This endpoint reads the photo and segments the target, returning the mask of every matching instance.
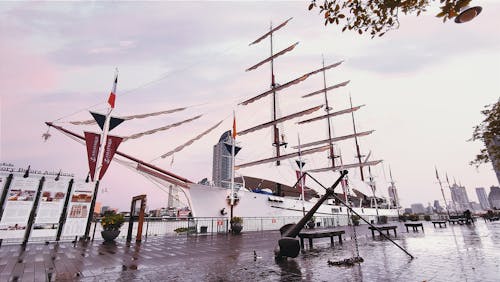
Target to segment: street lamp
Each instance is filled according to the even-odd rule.
[[[462,23],[469,22],[480,14],[482,10],[482,7],[478,6],[472,7],[470,7],[467,6],[462,9],[461,10],[459,14],[455,19],[455,23]]]

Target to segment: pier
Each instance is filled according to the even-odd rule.
[[[363,263],[350,267],[328,266],[327,260],[337,261],[353,256],[352,227],[346,226],[342,244],[331,245],[330,238],[315,238],[314,247],[302,251],[298,257],[277,263],[274,259],[273,249],[280,236],[279,231],[260,231],[244,232],[240,235],[214,234],[150,236],[141,242],[127,244],[125,240],[117,240],[116,244],[105,244],[101,241],[69,243],[28,244],[25,249],[18,245],[1,245],[0,250],[0,281],[47,281],[66,280],[89,281],[250,281],[329,281],[333,274],[341,281],[495,281],[498,277],[498,262],[500,258],[500,223],[479,221],[474,225],[453,225],[446,228],[427,228],[426,233],[400,233],[394,240],[406,247],[417,258],[411,260],[386,239],[379,237],[373,239],[367,225],[356,226],[360,254],[364,259]],[[404,223],[390,222],[404,229]],[[432,227],[432,222],[422,222],[427,227]]]

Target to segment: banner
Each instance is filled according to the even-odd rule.
[[[116,151],[122,140],[122,138],[120,137],[108,135],[107,137],[106,144],[104,150],[104,155],[103,160],[98,179],[101,180],[110,164]]]
[[[13,239],[22,239],[24,236],[28,222],[29,216],[34,202],[41,177],[36,176],[32,177],[24,178],[22,174],[15,174],[12,180],[7,196],[4,210],[0,224],[0,239],[10,238]]]
[[[84,235],[88,217],[90,210],[91,202],[94,190],[94,183],[87,183],[83,181],[75,181],[73,185],[70,201],[68,205],[68,210],[66,220],[63,231],[62,236],[79,236]]]
[[[84,132],[85,136],[85,143],[86,143],[88,159],[90,175],[91,176],[91,180],[94,181],[94,176],[96,168],[97,160],[99,151],[100,143],[100,135],[95,133],[88,132]]]
[[[46,179],[43,186],[38,206],[37,213],[33,227],[33,229],[30,237],[56,237],[60,217],[63,209],[69,183],[70,179],[66,178],[63,178],[57,181],[53,179]]]

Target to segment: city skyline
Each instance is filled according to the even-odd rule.
[[[203,113],[202,119],[183,128],[121,144],[120,149],[196,182],[212,174],[212,147],[220,135],[232,127],[232,110],[236,109],[237,128],[244,129],[269,117],[268,102],[246,109],[236,104],[269,88],[269,71],[266,67],[256,72],[244,72],[247,67],[268,56],[268,45],[248,47],[249,43],[268,30],[270,21],[275,25],[289,18],[294,18],[276,37],[277,50],[298,41],[299,45],[276,63],[277,79],[282,83],[320,67],[322,54],[328,64],[345,59],[344,64],[326,74],[329,84],[351,79],[350,86],[331,94],[335,110],[346,108],[349,93],[356,104],[367,104],[355,114],[359,130],[376,129],[375,134],[360,141],[365,156],[371,151],[373,159],[384,159],[383,166],[374,169],[378,190],[387,195],[389,164],[403,205],[443,198],[433,170],[436,165],[443,181],[445,173],[464,185],[471,196],[476,187],[497,186],[498,182],[490,163],[477,168],[467,165],[484,144],[469,142],[473,127],[481,122],[483,106],[497,101],[500,87],[497,76],[500,63],[500,32],[497,28],[500,3],[493,1],[473,1],[484,8],[479,17],[466,24],[443,23],[435,17],[437,6],[420,17],[402,15],[400,28],[375,39],[351,33],[341,33],[333,26],[324,27],[320,16],[307,10],[306,3],[299,2],[115,3],[0,3],[2,77],[0,159],[18,166],[54,171],[62,169],[84,179],[88,170],[85,147],[52,129],[46,143],[40,136],[47,131],[44,121],[55,121],[81,134],[84,130],[97,131],[96,127],[77,127],[68,125],[69,121],[90,119],[87,109],[104,112],[116,66],[119,70],[115,115],[124,116],[188,106],[186,112],[154,119],[150,122],[126,121],[114,133],[123,136],[171,123]],[[150,195],[152,208],[165,205],[168,194],[127,168],[113,162],[103,181],[97,201],[126,210],[132,196],[144,193]],[[268,132],[256,137],[237,137],[243,148],[237,160],[241,163],[269,156],[272,148]],[[321,88],[321,79],[319,75],[298,88],[282,92],[283,115],[322,101],[297,102],[300,95]],[[291,164],[285,163],[276,170],[270,166],[248,169],[247,175],[274,178],[290,186],[296,176]],[[324,127],[300,128],[290,122],[286,140],[295,146],[298,133],[304,142],[326,133]],[[224,123],[204,138],[171,158],[163,159],[158,157],[220,121]],[[334,120],[335,134],[342,135],[350,132],[350,119]],[[338,145],[346,162],[353,162],[353,143]],[[307,159],[307,168],[322,165],[326,159],[322,156]],[[331,175],[318,175],[326,183],[332,182]],[[359,172],[353,169],[349,176],[356,180]],[[260,146],[251,146],[262,140],[268,140]],[[450,191],[445,187],[446,196],[451,199]]]

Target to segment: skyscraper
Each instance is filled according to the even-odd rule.
[[[231,144],[231,131],[225,131],[221,136],[218,143],[213,147],[213,173],[212,180],[215,186],[222,187],[230,188],[231,169],[232,163],[231,153],[224,144]]]
[[[483,210],[487,210],[491,208],[490,207],[487,195],[484,187],[479,187],[477,189],[476,187],[476,192],[480,205]]]
[[[469,202],[469,201],[465,187],[461,186],[458,186],[455,182],[450,188],[452,199],[455,205],[455,208],[459,211],[464,211],[471,208]]]
[[[214,185],[220,187],[230,188],[231,184],[231,179],[232,161],[231,152],[232,140],[231,131],[225,131],[221,136],[218,143],[214,145],[213,154],[213,171],[212,180]],[[235,146],[235,154],[239,151],[240,147]]]
[[[500,187],[496,186],[491,186],[490,188],[490,192],[488,196],[489,204],[490,202],[490,207],[494,209],[500,209]]]

